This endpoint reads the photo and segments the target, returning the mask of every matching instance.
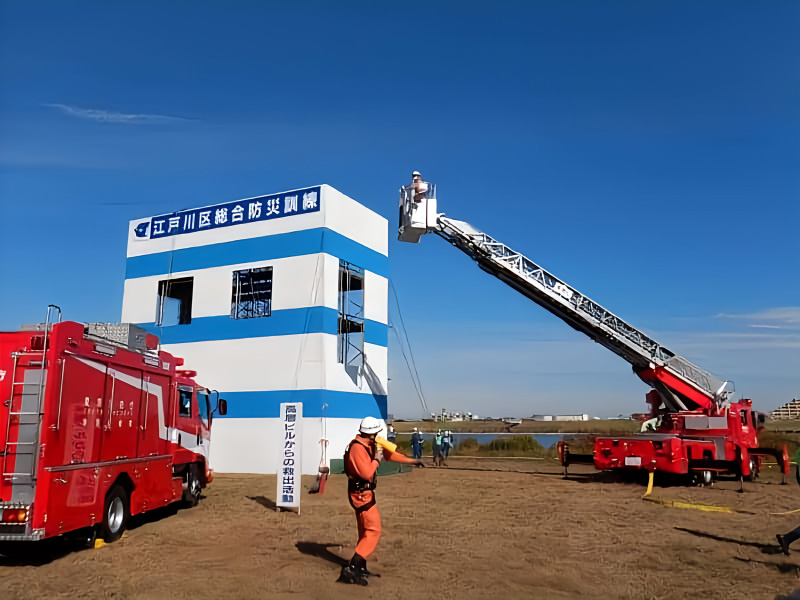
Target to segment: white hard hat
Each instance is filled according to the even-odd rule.
[[[419,428],[415,427],[414,426],[413,431],[418,431],[418,429]]]
[[[381,421],[374,417],[368,416],[363,419],[360,425],[359,432],[370,435],[379,433],[383,428]]]
[[[417,171],[413,171],[415,172],[412,172],[412,177],[419,176],[421,177],[421,173]]]

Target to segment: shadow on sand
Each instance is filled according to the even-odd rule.
[[[770,544],[733,539],[695,530],[679,527],[675,527],[676,530],[688,533],[695,536],[722,542],[757,548],[764,554],[773,555],[780,554],[783,552],[777,544]],[[790,572],[798,568],[796,565],[785,565],[791,567]]]
[[[273,511],[277,511],[277,507],[276,502],[266,497],[262,496],[247,496],[248,499],[257,503],[263,507],[269,510]]]
[[[85,529],[58,536],[32,542],[0,542],[0,566],[42,566],[62,558],[72,553],[91,549],[91,544],[87,544],[88,540],[93,539],[89,530]],[[174,515],[181,509],[181,502],[173,504],[130,517],[126,528],[131,531]]]
[[[296,547],[301,553],[317,557],[332,563],[338,566],[344,566],[348,564],[348,560],[339,556],[327,549],[333,547],[341,548],[341,544],[324,544],[313,542],[297,542]]]

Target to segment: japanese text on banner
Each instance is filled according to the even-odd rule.
[[[240,200],[218,205],[182,211],[152,218],[149,223],[143,222],[136,227],[135,236],[139,239],[156,239],[174,235],[190,233],[234,225],[268,220],[319,211],[321,203],[321,187],[314,187],[281,194]]]

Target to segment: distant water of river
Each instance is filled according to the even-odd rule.
[[[466,439],[473,439],[479,444],[484,445],[488,444],[494,440],[500,438],[522,437],[527,436],[531,437],[543,447],[548,448],[555,446],[558,442],[567,439],[575,439],[575,437],[587,437],[586,433],[478,433],[456,432],[452,434],[455,448]],[[407,433],[398,433],[396,437],[400,440],[410,439],[411,434]],[[430,433],[423,433],[423,440],[432,440],[435,435]]]

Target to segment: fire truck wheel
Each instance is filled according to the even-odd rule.
[[[709,470],[702,470],[698,471],[694,471],[692,476],[693,482],[696,486],[704,487],[709,486],[713,484],[713,472]]]
[[[749,481],[756,481],[759,475],[759,466],[758,462],[755,457],[751,456],[749,460],[750,462],[750,475],[745,478]]]
[[[128,495],[124,488],[120,485],[115,485],[109,492],[106,499],[101,530],[102,537],[105,542],[110,543],[119,539],[124,531],[129,515],[129,502]]]
[[[95,546],[95,542],[97,538],[97,527],[87,527],[69,533],[65,535],[69,540],[79,548],[92,548]]]
[[[200,478],[199,469],[196,464],[191,464],[187,471],[187,486],[184,492],[184,502],[189,507],[193,507],[198,504],[201,496],[202,488]]]

